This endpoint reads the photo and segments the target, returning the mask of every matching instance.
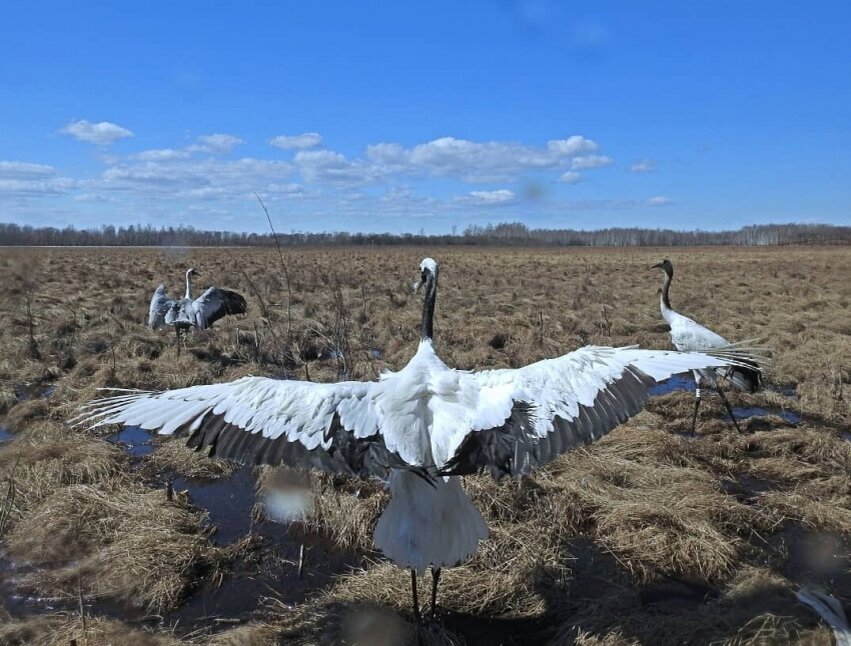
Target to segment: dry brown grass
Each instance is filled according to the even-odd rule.
[[[129,644],[136,646],[175,646],[181,642],[167,632],[153,632],[131,628],[118,621],[94,617],[88,617],[84,620],[77,615],[55,614],[0,624],[0,646],[67,646],[71,644],[90,646],[115,646]]]
[[[229,461],[213,459],[200,452],[191,449],[186,446],[185,440],[181,439],[168,438],[158,443],[157,447],[151,456],[149,464],[153,471],[173,471],[185,477],[197,479],[213,479],[228,476],[235,472],[239,465]]]
[[[287,320],[287,293],[274,250],[232,250],[233,259],[214,250],[149,250],[93,249],[5,251],[10,296],[0,306],[0,408],[19,437],[0,451],[0,483],[5,483],[15,465],[16,496],[4,546],[34,555],[64,548],[48,536],[40,549],[25,533],[79,534],[84,559],[45,570],[39,584],[70,594],[82,572],[91,595],[134,596],[148,606],[173,605],[218,558],[196,513],[178,503],[165,505],[151,475],[172,470],[191,477],[225,476],[231,468],[188,451],[177,441],[162,442],[137,472],[119,450],[87,433],[71,433],[61,422],[102,387],[170,388],[259,374],[332,381],[347,371],[352,379],[373,379],[382,368],[404,366],[418,338],[419,303],[409,289],[421,257],[432,254],[443,264],[435,330],[442,358],[458,368],[512,367],[560,354],[586,343],[670,347],[655,294],[661,277],[647,267],[667,255],[676,266],[673,306],[732,339],[761,338],[773,353],[768,390],[755,395],[731,394],[733,405],[771,407],[805,415],[796,429],[776,415],[749,421],[745,437],[732,433],[718,401],[705,399],[695,440],[678,435],[688,429],[693,398],[688,392],[654,398],[647,411],[596,445],[563,457],[520,483],[469,477],[465,485],[491,527],[491,535],[471,562],[444,573],[439,604],[448,612],[495,617],[545,617],[555,643],[601,645],[648,643],[829,643],[829,634],[794,598],[784,553],[772,547],[772,537],[788,526],[851,535],[851,445],[842,436],[851,422],[851,326],[851,253],[846,248],[561,250],[424,249],[308,249],[288,253],[292,320]],[[373,626],[399,626],[399,641],[409,636],[409,576],[381,562],[344,578],[297,609],[263,614],[265,621],[192,642],[322,644],[371,639]],[[222,319],[212,331],[190,335],[179,359],[170,336],[142,328],[152,288],[163,279],[173,294],[179,287],[183,265],[201,268],[204,281],[244,292],[251,309],[246,317]],[[380,485],[314,475],[315,505],[304,528],[341,547],[371,553],[373,523],[387,499]],[[646,605],[641,594],[672,581],[710,588],[710,598]],[[475,626],[430,627],[428,644],[475,644]],[[50,400],[16,401],[19,385],[46,380],[58,386]],[[21,305],[28,294],[36,305],[35,348],[31,347]],[[41,639],[64,643],[63,622],[48,617]],[[127,575],[98,573],[133,551]],[[348,347],[345,361],[325,358],[333,347]],[[770,390],[776,385],[794,386],[794,398]],[[143,536],[121,537],[133,525],[144,528]],[[98,521],[80,526],[83,511]]]
[[[226,631],[194,640],[194,642],[204,646],[275,646],[278,642],[278,629],[267,623],[257,622],[236,627]]]
[[[25,579],[23,586],[38,589],[42,595],[63,598],[73,598],[80,585],[86,597],[125,600],[152,610],[173,608],[185,592],[226,557],[226,553],[209,545],[203,531],[203,515],[181,505],[167,502],[164,493],[127,482],[116,482],[114,486],[76,485],[60,488],[29,512],[15,527],[7,541],[9,552],[15,558],[40,565],[65,564],[45,570],[39,570]]]
[[[106,442],[73,432],[57,423],[47,422],[32,425],[18,435],[15,440],[0,452],[0,479],[4,484],[1,496],[9,502],[9,515],[5,526],[7,530],[44,500],[65,486],[107,482],[117,478],[128,461],[122,451]],[[7,487],[11,478],[11,490]]]

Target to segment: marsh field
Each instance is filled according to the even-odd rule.
[[[160,389],[229,380],[248,374],[318,381],[371,378],[407,363],[418,342],[421,302],[411,289],[421,257],[432,255],[442,264],[436,318],[437,348],[445,362],[457,368],[516,367],[588,344],[671,347],[657,301],[662,274],[648,267],[668,256],[675,265],[672,306],[732,340],[760,339],[773,355],[763,392],[751,395],[728,391],[744,433],[731,428],[718,397],[705,396],[695,438],[688,435],[694,396],[683,379],[657,389],[645,411],[592,446],[568,453],[526,479],[496,483],[484,476],[466,478],[465,485],[492,532],[472,561],[443,573],[437,619],[425,625],[424,644],[582,644],[833,644],[831,630],[794,595],[801,585],[823,588],[851,614],[851,250],[847,247],[787,247],[783,248],[601,249],[374,248],[370,249],[221,249],[3,249],[0,332],[0,644],[400,644],[413,641],[408,574],[387,563],[371,547],[372,526],[387,498],[380,484],[309,473],[312,498],[309,516],[293,524],[276,523],[258,501],[270,484],[294,475],[215,461],[184,448],[182,440],[151,437],[142,431],[69,427],[67,420],[102,387]],[[242,292],[250,312],[188,335],[178,351],[172,331],[154,332],[145,327],[149,298],[159,282],[179,296],[187,267],[197,268],[196,293],[212,284]]]

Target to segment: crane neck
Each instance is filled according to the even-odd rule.
[[[184,298],[191,299],[191,269],[186,272],[185,279],[185,294]]]
[[[433,321],[437,290],[437,276],[430,272],[426,280],[422,319],[421,340],[429,340],[433,339]]]
[[[672,310],[669,298],[669,288],[672,281],[672,273],[665,272],[665,277],[663,285],[661,292],[661,308],[663,312],[667,310]]]

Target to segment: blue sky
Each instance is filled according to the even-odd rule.
[[[41,225],[90,227],[105,224],[193,225],[197,228],[264,231],[267,223],[251,193],[263,195],[279,230],[449,231],[470,225],[519,220],[536,227],[591,228],[625,226],[719,229],[764,222],[851,222],[851,2],[569,2],[493,0],[454,2],[37,2],[6,3],[0,29],[0,220]]]

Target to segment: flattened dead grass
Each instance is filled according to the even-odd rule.
[[[99,617],[88,617],[84,620],[78,616],[66,614],[54,614],[13,621],[0,625],[0,646],[67,646],[75,643],[82,646],[116,646],[120,645],[147,646],[176,646],[180,641],[167,632],[154,632],[132,628],[118,621]]]
[[[196,583],[199,577],[213,569],[224,556],[223,551],[211,546],[204,533],[204,515],[175,503],[166,502],[164,493],[125,481],[107,489],[94,485],[72,485],[60,488],[40,502],[16,525],[7,540],[9,553],[15,558],[42,565],[65,564],[27,576],[23,585],[39,590],[45,596],[73,598],[80,584],[86,596],[128,601],[151,610],[161,610],[174,607],[188,589]]]
[[[210,458],[204,453],[187,447],[185,438],[169,438],[157,443],[156,449],[150,457],[149,463],[155,470],[175,472],[187,478],[198,479],[212,479],[226,477],[233,474],[240,466],[236,463],[224,460]]]

